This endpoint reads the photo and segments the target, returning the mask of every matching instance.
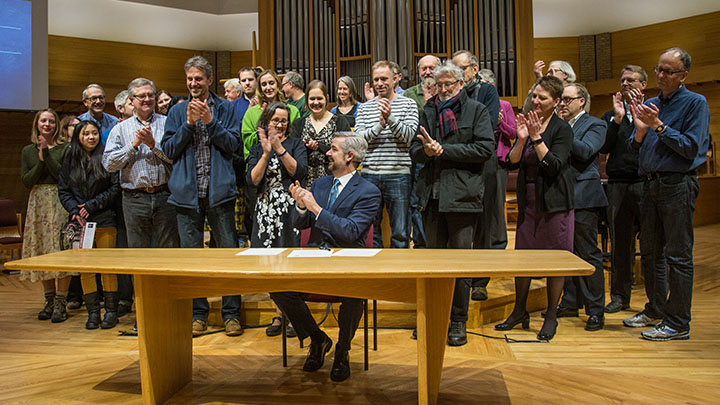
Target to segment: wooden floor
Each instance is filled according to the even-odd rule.
[[[687,341],[651,342],[639,339],[640,329],[623,328],[621,320],[642,308],[645,301],[643,288],[634,286],[631,311],[607,315],[605,329],[597,332],[583,331],[585,317],[561,319],[558,334],[550,343],[538,343],[534,338],[542,323],[538,312],[531,314],[531,331],[514,330],[507,336],[519,342],[509,343],[490,325],[470,330],[496,339],[471,334],[467,346],[447,349],[439,400],[440,404],[521,403],[717,403],[720,392],[720,322],[716,319],[720,300],[720,224],[697,228],[695,235],[695,278],[691,339]],[[281,366],[280,339],[265,337],[263,329],[252,329],[233,339],[221,333],[205,335],[194,340],[193,382],[172,399],[171,404],[272,404],[285,403],[308,404],[411,404],[416,402],[417,377],[415,345],[408,330],[380,330],[379,351],[370,353],[370,371],[362,371],[362,331],[357,334],[351,354],[352,378],[340,384],[329,382],[330,355],[323,369],[315,373],[301,372],[305,351],[292,341],[288,369]],[[35,320],[42,301],[39,285],[19,281],[17,276],[1,275],[0,280],[0,396],[1,404],[141,404],[137,342],[135,337],[118,336],[118,331],[132,328],[133,316],[125,316],[114,330],[83,330],[85,311],[72,311],[69,321],[59,324]],[[334,340],[338,330],[329,327],[328,332]]]

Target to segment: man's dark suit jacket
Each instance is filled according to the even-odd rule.
[[[331,175],[319,178],[312,185],[311,191],[317,203],[323,208],[318,217],[308,210],[303,214],[296,213],[294,224],[295,228],[301,230],[311,227],[311,232],[307,246],[314,247],[325,245],[329,247],[360,248],[365,247],[365,241],[370,227],[379,209],[381,200],[381,193],[377,187],[363,178],[356,172],[337,197],[332,207],[327,207],[330,192],[335,177]]]
[[[600,180],[598,161],[598,154],[604,143],[607,129],[607,123],[586,113],[579,117],[572,128],[574,136],[571,159],[571,163],[576,180],[574,188],[574,209],[580,209],[606,207],[608,202]]]

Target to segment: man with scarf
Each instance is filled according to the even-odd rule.
[[[482,173],[484,164],[494,153],[494,134],[488,109],[485,105],[469,98],[464,88],[464,77],[462,69],[450,63],[437,66],[434,72],[438,93],[429,99],[424,108],[418,135],[411,144],[410,153],[413,161],[425,165],[420,171],[417,187],[418,207],[423,215],[423,222],[426,232],[426,243],[428,248],[471,249],[477,222],[483,211],[483,197],[484,187]],[[471,279],[457,279],[455,287],[448,340],[448,345],[457,346],[467,344],[466,327]]]

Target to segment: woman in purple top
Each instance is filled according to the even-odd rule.
[[[555,108],[559,103],[563,90],[563,83],[555,77],[545,76],[539,80],[532,96],[533,111],[529,112],[527,117],[521,114],[517,115],[517,141],[506,158],[510,169],[519,168],[517,191],[519,210],[516,238],[516,249],[554,249],[573,250],[574,217],[573,213],[573,191],[574,177],[569,169],[569,160],[572,146],[573,134],[571,127],[555,114]],[[515,308],[507,320],[495,326],[496,330],[509,330],[521,323],[523,328],[529,328],[529,316],[526,305],[531,278],[518,276],[515,280],[516,294]],[[544,323],[538,335],[539,340],[549,340],[553,338],[557,327],[556,313],[565,277],[547,277],[548,307]]]

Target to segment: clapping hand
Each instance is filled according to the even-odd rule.
[[[520,114],[517,115],[517,135],[518,139],[525,141],[529,138],[530,140],[534,141],[540,138],[540,130],[542,126],[543,118],[539,117],[534,111],[530,111],[527,116]]]
[[[272,146],[266,134],[266,130],[262,128],[258,127],[258,129],[257,129],[259,141],[261,145],[263,152],[264,155],[269,155],[272,150]]]
[[[382,97],[377,97],[377,107],[380,112],[380,123],[383,128],[387,124],[387,120],[391,112],[391,103],[389,99]]]
[[[543,60],[539,60],[534,63],[534,67],[533,70],[536,77],[536,79],[540,79],[543,75],[543,69],[545,68],[545,64]]]
[[[625,109],[623,100],[623,96],[621,92],[617,92],[613,98],[613,105],[614,117],[613,119],[615,123],[620,124],[625,114]]]

